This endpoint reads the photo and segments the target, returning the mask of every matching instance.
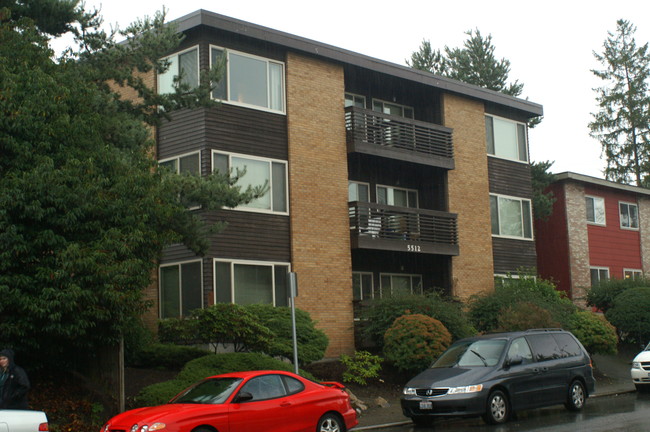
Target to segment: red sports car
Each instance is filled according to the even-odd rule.
[[[104,425],[100,432],[276,432],[343,432],[357,425],[356,411],[351,407],[349,396],[341,384],[328,382],[320,384],[288,372],[267,370],[231,373],[209,377],[186,389],[164,405],[131,410],[115,416]]]

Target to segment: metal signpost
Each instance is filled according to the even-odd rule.
[[[293,354],[294,372],[299,375],[298,357],[297,334],[296,329],[295,306],[295,298],[298,294],[297,278],[297,274],[294,272],[289,272],[288,285],[289,283],[289,296],[291,311],[292,326],[293,348]]]

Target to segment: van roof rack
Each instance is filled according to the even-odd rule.
[[[537,328],[535,329],[527,329],[526,332],[542,332],[561,331],[565,331],[561,328]]]

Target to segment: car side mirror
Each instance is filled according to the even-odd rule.
[[[518,355],[516,355],[512,357],[507,359],[506,364],[508,366],[512,366],[521,365],[523,362],[523,357]]]
[[[247,392],[241,392],[233,399],[233,403],[242,403],[247,402],[253,399],[253,395],[251,393]]]

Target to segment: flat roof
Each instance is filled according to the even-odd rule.
[[[564,172],[555,174],[555,182],[564,181],[573,181],[580,182],[602,187],[610,188],[632,193],[650,196],[650,189],[648,189],[636,186],[623,184],[577,173],[569,172]]]
[[[380,72],[454,93],[507,107],[521,111],[529,117],[543,116],[543,109],[542,105],[448,78],[439,76],[409,67],[378,59],[330,45],[233,18],[201,9],[172,21],[181,32],[203,25],[246,36],[255,39],[280,45],[297,51],[343,63],[357,66],[374,71]]]

